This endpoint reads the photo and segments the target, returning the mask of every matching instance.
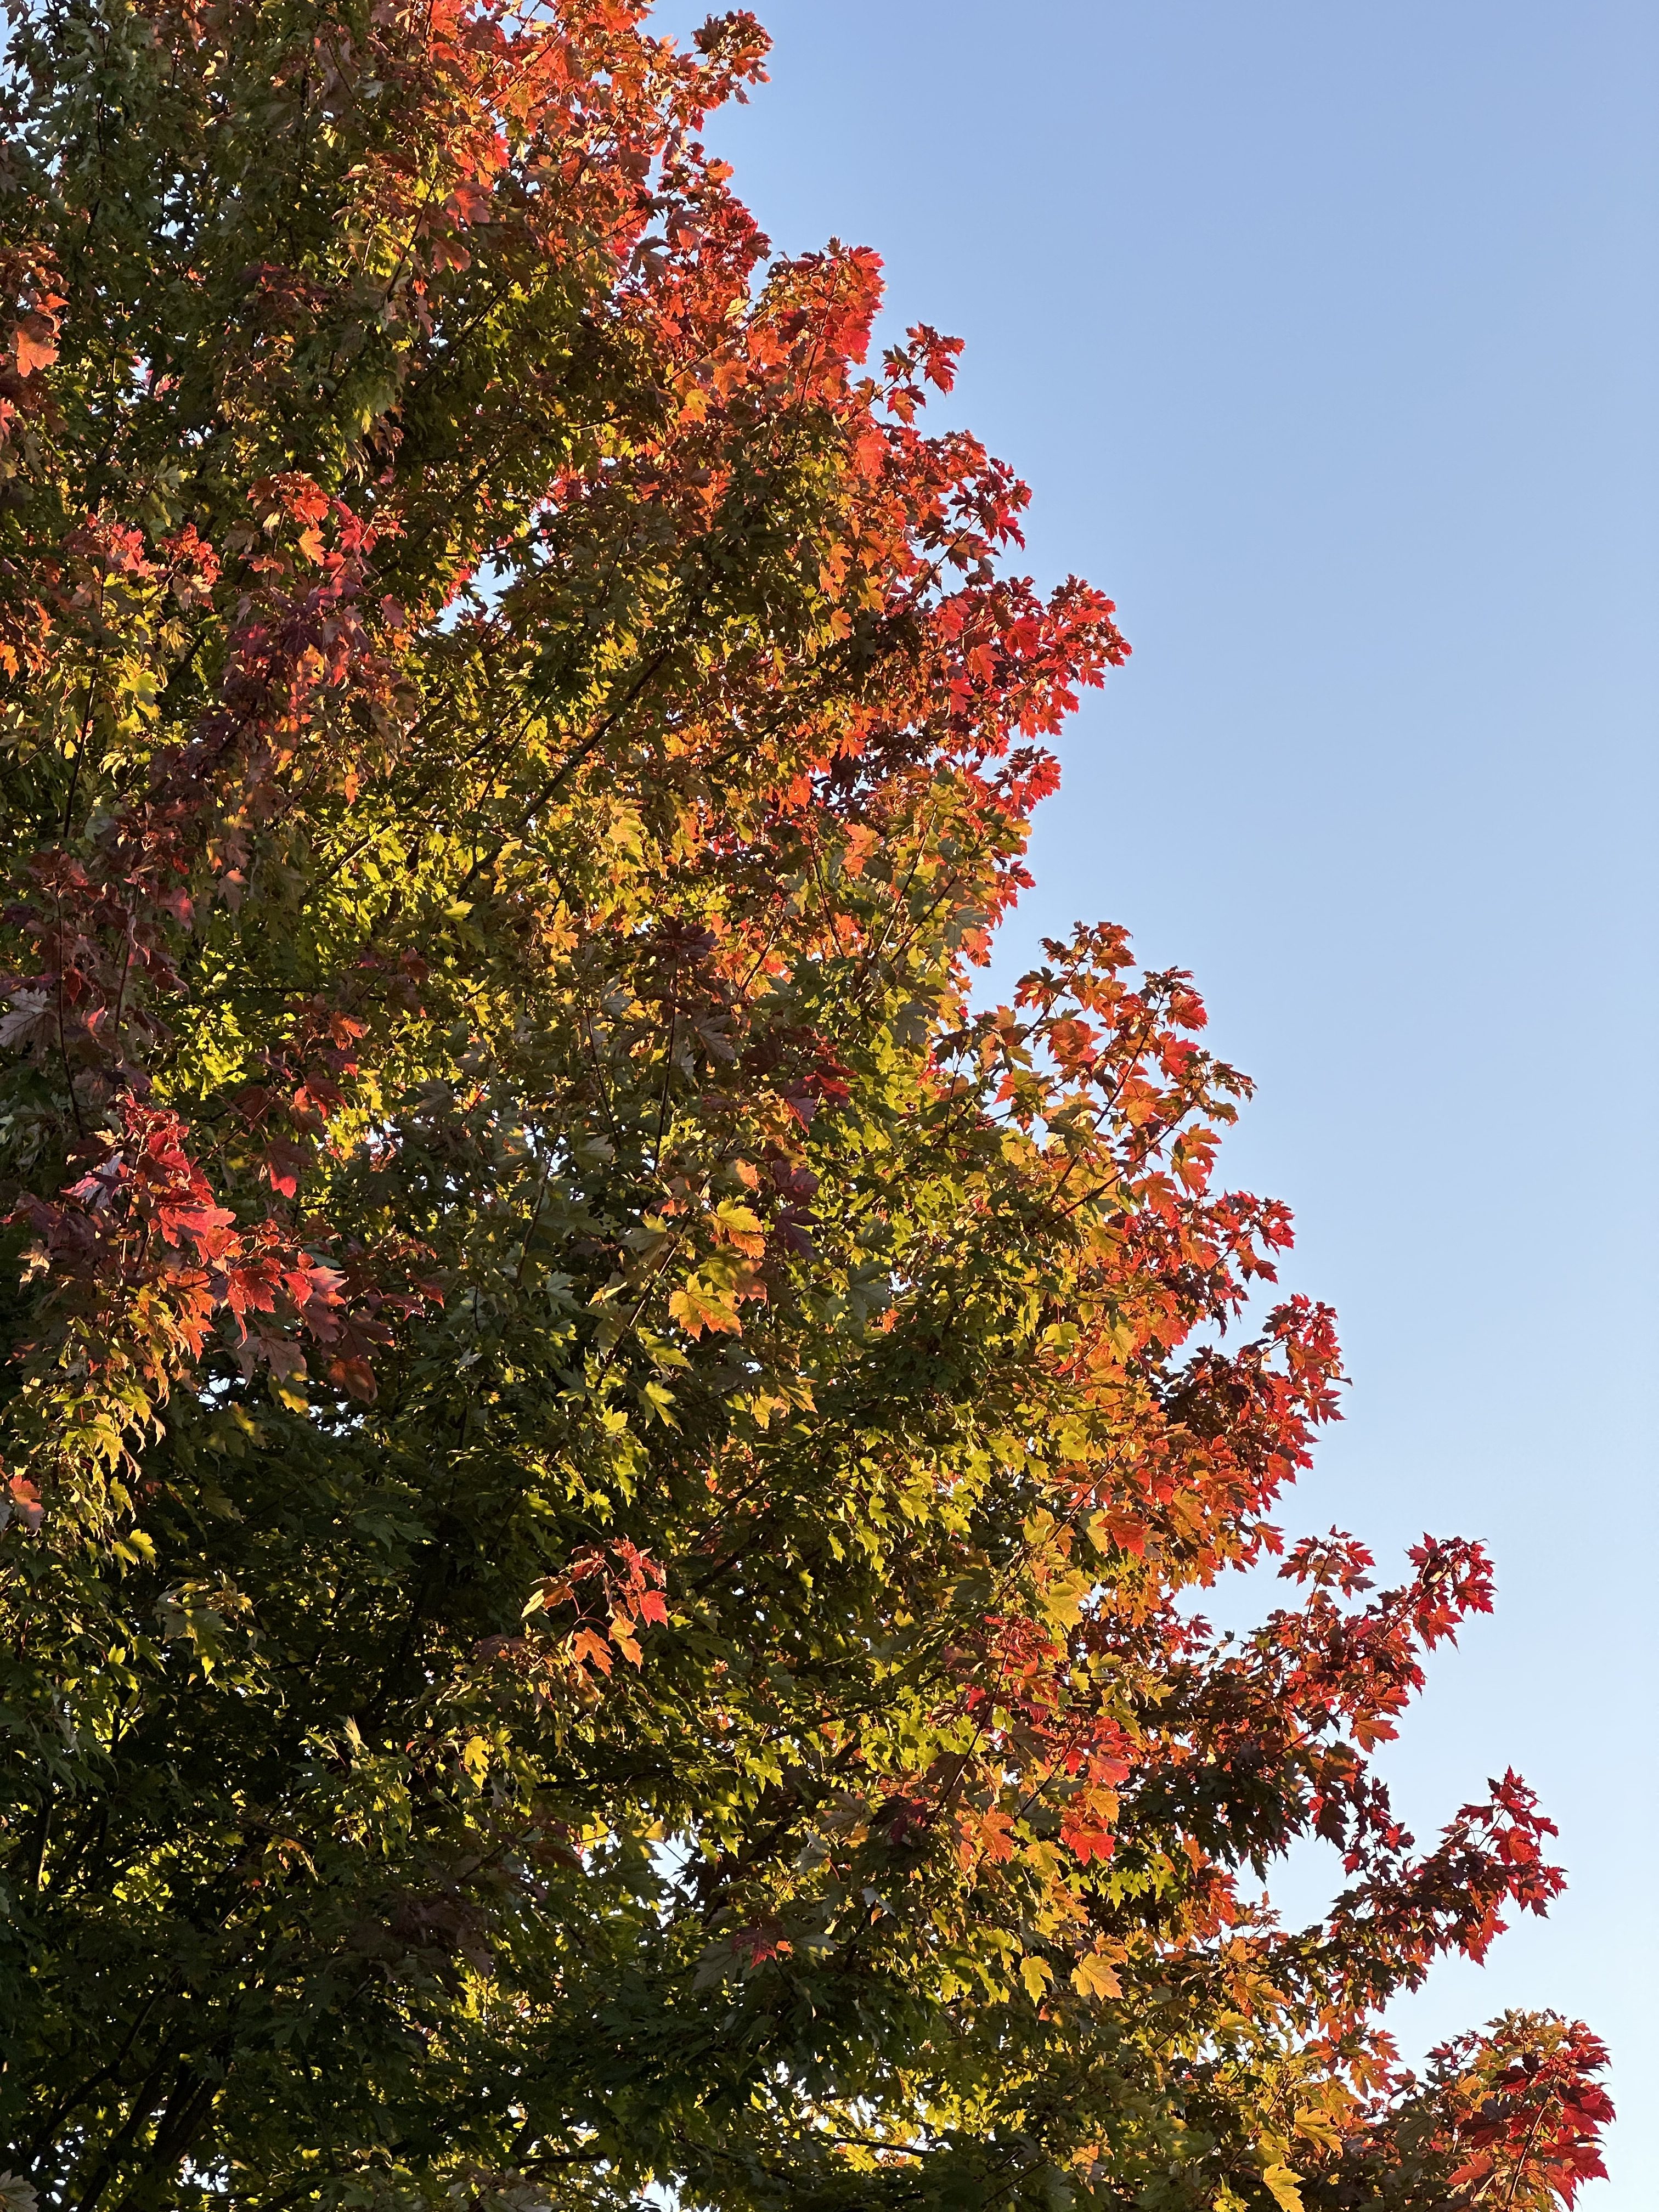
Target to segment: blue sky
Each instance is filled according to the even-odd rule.
[[[1634,0],[754,0],[777,42],[770,85],[710,131],[780,250],[841,238],[883,252],[896,323],[924,319],[969,342],[955,409],[1034,486],[1029,559],[1044,581],[1076,569],[1115,596],[1136,657],[1064,739],[1065,787],[1040,821],[1030,896],[999,966],[1078,917],[1126,921],[1148,960],[1195,970],[1220,1050],[1257,1077],[1260,1095],[1230,1146],[1231,1179],[1287,1198],[1300,1225],[1288,1280],[1338,1305],[1353,1381],[1346,1413],[1290,1518],[1358,1529],[1388,1565],[1425,1528],[1488,1539],[1499,1563],[1499,1610],[1442,1659],[1386,1768],[1419,1837],[1511,1762],[1540,1790],[1559,1825],[1572,1887],[1550,1922],[1516,1930],[1482,1970],[1448,1966],[1398,2019],[1412,2047],[1522,2002],[1585,2016],[1613,2045],[1622,2122],[1584,2212],[1643,2212],[1659,2199],[1656,1728],[1655,1304],[1656,584],[1659,584],[1658,14]],[[1285,1902],[1311,1899],[1321,1869],[1292,1869]],[[1260,1593],[1238,1591],[1212,1609],[1241,1620]],[[690,27],[705,11],[672,3],[659,24]]]

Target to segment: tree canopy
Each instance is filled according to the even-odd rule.
[[[0,95],[0,780],[7,829],[0,1085],[4,1530],[0,1533],[0,2094],[9,2212],[439,2206],[603,2212],[657,2185],[709,2209],[1107,2205],[1230,2212],[1476,2204],[1547,2212],[1599,2170],[1602,2050],[1578,2024],[1515,2014],[1408,2071],[1380,2022],[1387,2000],[1561,1888],[1533,1794],[1507,1774],[1422,1847],[1400,1825],[1370,1758],[1492,1576],[1477,1545],[1426,1537],[1389,1588],[1351,1535],[1285,1545],[1271,1516],[1337,1404],[1333,1316],[1273,1287],[1289,1215],[1216,1179],[1218,1142],[1249,1085],[1208,1052],[1191,979],[1139,969],[1121,929],[1083,925],[992,1010],[973,986],[1012,901],[1064,715],[1127,653],[1109,601],[1076,579],[1044,595],[1018,568],[1025,489],[969,434],[923,427],[958,348],[923,326],[870,362],[880,264],[863,248],[775,260],[699,130],[763,75],[764,34],[735,13],[678,50],[625,0],[12,0]],[[1262,1879],[1309,1835],[1341,1853],[1344,1888],[1319,1923],[1281,1927]],[[1277,1554],[1285,1600],[1253,1636],[1214,1634],[1193,1593]]]

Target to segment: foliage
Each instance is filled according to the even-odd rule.
[[[68,2209],[624,2205],[653,2179],[706,2207],[1552,2205],[1596,2171],[1600,2046],[1548,2017],[1516,2018],[1403,2075],[1378,2008],[1560,1888],[1534,1797],[1511,1774],[1419,1850],[1370,1768],[1437,1645],[1491,1595],[1478,1547],[1425,1539],[1392,1589],[1346,1535],[1293,1547],[1286,1607],[1243,1642],[1213,1637],[1188,1595],[1282,1548],[1269,1515],[1335,1407],[1339,1353],[1325,1309],[1255,1297],[1291,1238],[1285,1211],[1213,1181],[1218,1137],[1249,1086],[1202,1048],[1203,1009],[1185,975],[1139,972],[1120,930],[1081,927],[991,1012],[968,989],[1012,899],[1063,715],[1126,652],[1108,601],[1074,580],[1044,598],[1012,569],[1025,490],[969,436],[920,427],[957,348],[922,327],[866,372],[879,264],[860,250],[775,262],[696,132],[763,71],[763,34],[734,14],[677,52],[624,0],[40,0],[13,7],[6,58],[0,453],[0,769],[9,830],[0,1143],[7,1212],[0,1971],[8,2202]],[[1259,1882],[1297,1838],[1340,1850],[1348,1885],[1320,1924],[1281,1929]]]

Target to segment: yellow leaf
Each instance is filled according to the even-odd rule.
[[[1277,2163],[1266,2167],[1262,2176],[1263,2183],[1284,2212],[1304,2212],[1303,2202],[1298,2185],[1300,2177],[1286,2165]]]
[[[1022,1526],[1022,1534],[1028,1545],[1034,1553],[1042,1548],[1058,1525],[1054,1516],[1046,1508],[1037,1507]]]
[[[1020,1972],[1023,1982],[1034,2003],[1041,2002],[1053,1979],[1053,1972],[1047,1961],[1038,1957],[1028,1956],[1021,1961]]]
[[[1328,2118],[1319,2113],[1306,2110],[1296,2112],[1292,2128],[1296,2134],[1308,2138],[1334,2154],[1340,2151],[1342,2140],[1340,2131]]]
[[[763,1224],[751,1209],[737,1201],[729,1200],[720,1203],[715,1211],[715,1220],[731,1243],[747,1256],[757,1258],[764,1254],[766,1240]]]
[[[694,1338],[706,1331],[741,1334],[740,1325],[730,1305],[710,1295],[707,1289],[695,1279],[672,1295],[669,1303],[670,1315]]]
[[[1052,1626],[1063,1632],[1075,1624],[1079,1618],[1082,1603],[1095,1586],[1092,1576],[1076,1569],[1062,1576],[1053,1577],[1041,1594],[1041,1605],[1045,1616]]]
[[[1073,1970],[1071,1978],[1073,1986],[1087,1998],[1108,1998],[1121,1996],[1121,1983],[1112,1968],[1098,1954],[1088,1954],[1079,1960]]]

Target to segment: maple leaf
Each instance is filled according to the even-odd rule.
[[[669,1313],[694,1340],[706,1331],[741,1334],[741,1325],[732,1305],[719,1295],[693,1279],[670,1295]]]
[[[20,991],[12,994],[11,1011],[0,1018],[0,1046],[11,1048],[49,1038],[55,1034],[56,1025],[51,997],[45,992]]]
[[[1033,1954],[1029,1954],[1022,1960],[1019,1971],[1021,1978],[1029,1995],[1034,2003],[1040,2003],[1053,1981],[1053,1969],[1044,1959]]]
[[[313,1155],[302,1147],[285,1139],[276,1139],[267,1146],[264,1158],[266,1176],[271,1188],[280,1194],[291,1198],[297,1194],[299,1176],[313,1163]]]
[[[1106,1961],[1095,1954],[1086,1954],[1073,1968],[1071,1977],[1073,1984],[1083,1996],[1092,2000],[1117,1997],[1121,1995],[1121,1985],[1116,1974]]]
[[[1261,2176],[1262,2184],[1283,2212],[1304,2212],[1304,2201],[1300,2188],[1301,2177],[1291,2167],[1280,2162],[1274,2162],[1264,2167]]]
[[[591,1662],[606,1677],[612,1672],[612,1661],[611,1652],[604,1638],[593,1630],[584,1628],[575,1633],[572,1645],[573,1656],[578,1664]]]
[[[372,1403],[379,1392],[372,1369],[366,1360],[356,1355],[342,1355],[327,1360],[325,1369],[328,1377],[354,1398],[364,1403]]]
[[[58,331],[54,319],[44,313],[30,313],[21,317],[13,333],[12,351],[19,375],[26,378],[42,368],[51,366],[58,357]]]

